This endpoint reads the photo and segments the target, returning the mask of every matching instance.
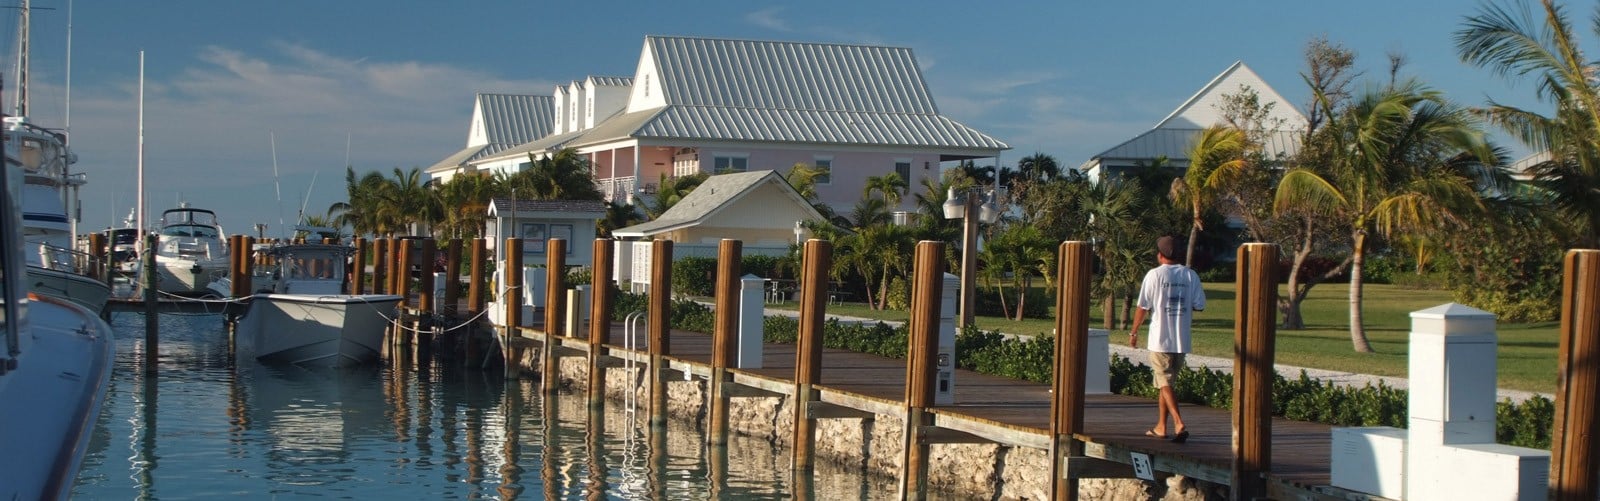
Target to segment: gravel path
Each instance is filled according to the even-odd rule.
[[[1403,378],[1371,375],[1277,364],[1275,369],[1286,378],[1297,379],[1303,370],[1310,378],[1343,386],[1361,387],[1381,383],[1390,387],[1402,389],[1408,388],[1408,380]],[[1186,364],[1192,367],[1203,367],[1228,373],[1232,372],[1232,359],[1228,358],[1188,355]],[[1111,353],[1127,358],[1135,362],[1148,364],[1148,351],[1113,342],[1110,346]],[[1497,396],[1500,400],[1509,399],[1515,402],[1521,402],[1536,395],[1553,400],[1554,396],[1550,394],[1508,389],[1498,389]],[[873,319],[828,314],[827,318],[836,319],[842,322],[881,322]],[[765,310],[767,315],[781,315],[791,317],[798,317],[798,311],[769,308]],[[889,325],[898,326],[903,322],[880,321]],[[1006,334],[1008,336],[1021,338],[1029,336]]]

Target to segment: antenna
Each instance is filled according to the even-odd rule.
[[[320,171],[314,171],[313,176],[307,191],[301,203],[300,212],[299,223],[304,223],[305,221],[304,215],[315,184],[316,178]]]
[[[280,221],[280,232],[286,231],[283,216],[281,190],[276,154],[275,139],[275,133],[269,130],[269,138],[271,142],[271,154],[274,178],[275,196],[276,194],[278,214]]]

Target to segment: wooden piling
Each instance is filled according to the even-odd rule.
[[[563,325],[566,313],[566,292],[565,281],[567,240],[563,239],[549,239],[546,244],[546,274],[544,332],[541,359],[541,388],[547,394],[552,394],[558,390],[560,385],[558,354],[556,348],[565,332]]]
[[[613,241],[609,239],[598,239],[593,242],[592,293],[590,304],[590,323],[588,336],[589,358],[588,404],[591,408],[591,413],[598,412],[593,408],[604,408],[606,369],[601,357],[605,354],[605,345],[610,343],[613,297],[613,264],[614,252]]]
[[[831,268],[832,242],[827,240],[809,239],[803,245],[800,295],[799,300],[800,311],[796,348],[797,357],[795,378],[792,470],[811,472],[814,465],[816,420],[808,416],[809,404],[820,397],[814,386],[821,383],[823,328],[827,302],[828,272]]]
[[[458,310],[460,297],[459,291],[460,275],[460,262],[462,257],[463,243],[458,237],[448,240],[446,247],[446,265],[443,303],[442,304],[444,314],[446,318],[455,319],[460,315]]]
[[[521,320],[521,315],[523,276],[522,277],[523,259],[522,248],[523,238],[509,238],[505,240],[504,264],[502,268],[506,291],[499,303],[504,306],[505,316],[505,325],[500,344],[504,362],[504,376],[508,379],[520,378],[520,354],[512,340],[520,337],[518,330]]]
[[[742,274],[742,241],[724,238],[719,244],[715,290],[715,318],[712,342],[710,389],[709,442],[713,447],[726,447],[729,422],[728,408],[730,401],[726,385],[729,375],[726,369],[735,363],[738,347],[738,325],[740,309],[740,278]],[[727,460],[724,450],[722,459]]]
[[[463,351],[465,360],[470,364],[480,363],[479,344],[476,327],[479,323],[478,316],[484,311],[485,305],[484,292],[487,286],[485,272],[487,265],[486,239],[480,237],[472,240],[470,251],[469,291],[467,305],[467,317],[473,319],[472,325],[469,326],[463,339]]]
[[[255,241],[254,237],[244,236],[241,240],[242,245],[237,252],[244,255],[239,261],[241,267],[239,280],[242,284],[240,289],[243,295],[247,296],[252,294],[254,290],[253,278],[254,270],[254,263],[252,257],[252,251]]]
[[[1093,257],[1093,248],[1088,242],[1070,241],[1059,244],[1057,314],[1051,406],[1051,445],[1050,456],[1051,499],[1078,500],[1078,477],[1067,478],[1062,467],[1065,457],[1080,457],[1084,455],[1084,445],[1073,436],[1084,431],[1084,414],[1088,353],[1089,299]]]
[[[100,279],[109,285],[111,283],[107,277],[108,264],[105,234],[100,233],[92,233],[88,235],[88,250],[90,257],[88,272],[90,276]]]
[[[159,335],[158,298],[158,273],[156,269],[156,251],[159,247],[159,235],[153,232],[146,235],[142,267],[143,277],[142,292],[145,314],[145,341],[146,371],[155,372],[159,356]]]
[[[243,285],[244,279],[242,262],[248,259],[248,253],[242,252],[244,235],[229,235],[227,241],[227,246],[230,250],[228,274],[229,278],[229,297],[237,298],[245,295]]]
[[[482,238],[476,238],[471,242],[470,255],[471,266],[469,276],[469,285],[467,307],[469,316],[476,316],[482,312],[485,306],[484,292],[487,285],[486,266],[488,259],[486,247],[486,240]]]
[[[389,290],[386,285],[388,264],[389,260],[387,256],[389,248],[389,239],[385,238],[377,238],[374,242],[373,268],[372,281],[372,292],[375,294],[384,294]]]
[[[347,289],[349,293],[358,295],[363,294],[367,290],[365,284],[366,277],[367,256],[370,246],[369,242],[364,238],[358,237],[353,240],[354,248],[354,254],[352,260],[352,269],[349,270],[350,276],[350,283]]]
[[[926,410],[935,403],[942,284],[944,273],[944,242],[921,241],[916,248],[908,342],[903,445],[903,464],[900,488],[901,499],[916,500],[926,499],[929,468],[929,445],[922,438],[922,428],[931,424],[931,416]]]
[[[1596,395],[1600,386],[1600,333],[1600,249],[1574,249],[1567,252],[1564,262],[1562,309],[1558,349],[1558,386],[1551,444],[1550,499],[1557,501],[1595,500],[1600,490],[1597,481],[1600,465],[1595,452],[1600,445],[1600,419],[1596,410]]]
[[[419,274],[419,297],[417,303],[418,314],[414,326],[414,345],[418,347],[419,358],[427,360],[432,342],[432,320],[435,309],[435,280],[433,264],[437,255],[437,241],[430,237],[421,240],[420,245],[421,263]]]
[[[411,306],[415,304],[410,297],[410,267],[413,243],[413,239],[396,239],[394,246],[395,263],[391,277],[393,293],[402,297],[400,304],[402,308]]]
[[[1237,254],[1238,269],[1236,287],[1234,384],[1232,416],[1234,456],[1231,475],[1231,500],[1249,500],[1267,496],[1264,475],[1271,467],[1271,441],[1272,387],[1274,379],[1275,335],[1278,291],[1277,270],[1279,259],[1277,244],[1247,243],[1240,247]]]
[[[652,427],[664,429],[667,417],[667,398],[665,356],[670,354],[671,285],[672,275],[671,271],[673,242],[669,240],[654,240],[652,244],[651,282],[648,303],[648,350],[650,382],[650,423]]]

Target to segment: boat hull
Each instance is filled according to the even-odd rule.
[[[95,314],[76,304],[61,299],[36,296],[27,306],[27,334],[33,342],[17,357],[18,363],[0,378],[0,401],[9,412],[0,412],[0,444],[13,453],[0,454],[0,499],[47,499],[68,497],[87,447],[110,381],[113,361],[113,342],[111,328]]]
[[[27,285],[30,291],[52,297],[65,299],[86,308],[96,315],[102,314],[112,289],[105,283],[90,277],[65,271],[29,266],[27,270]]]
[[[158,256],[155,268],[158,274],[157,291],[171,294],[194,295],[208,293],[207,285],[219,278],[227,275],[228,264],[226,260],[193,260]]]
[[[396,295],[333,295],[257,294],[252,296],[245,314],[240,318],[236,333],[236,354],[239,359],[254,359],[269,363],[286,363],[304,366],[331,367],[358,365],[374,362],[379,357],[386,328],[401,298]]]

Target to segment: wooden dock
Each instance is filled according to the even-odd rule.
[[[1106,394],[1088,396],[1085,406],[1085,431],[1076,436],[1085,443],[1085,455],[1126,465],[1131,464],[1130,452],[1148,454],[1158,474],[1178,474],[1220,484],[1229,484],[1232,459],[1230,411],[1194,405],[1183,405],[1184,419],[1192,435],[1184,445],[1142,435],[1154,421],[1155,400],[1140,397]],[[931,407],[935,427],[995,444],[1048,450],[1051,396],[1049,385],[958,369],[955,378],[955,405]],[[898,415],[905,410],[906,360],[826,348],[822,357],[822,383],[816,386],[821,402],[875,414]],[[1269,492],[1277,499],[1347,499],[1344,491],[1330,487],[1331,425],[1274,419],[1271,438],[1275,449],[1268,479]],[[764,343],[761,369],[727,368],[735,385],[790,398],[794,397],[797,345]],[[711,373],[712,335],[673,329],[670,355],[664,357],[670,369],[708,379]],[[648,342],[642,335],[637,350],[629,351],[620,343],[604,345],[609,355],[648,364]],[[557,336],[560,351],[579,356],[589,351],[586,339]],[[544,343],[544,331],[521,327],[519,335],[536,343]],[[622,323],[612,323],[612,339],[621,340],[625,331]],[[1134,477],[1130,465],[1121,477]],[[968,442],[972,438],[951,438]]]

